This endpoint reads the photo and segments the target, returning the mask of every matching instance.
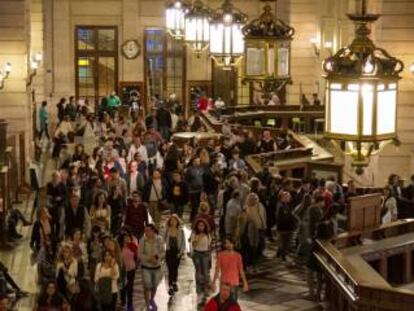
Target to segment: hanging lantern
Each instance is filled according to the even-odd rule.
[[[209,20],[211,11],[207,6],[205,6],[201,0],[195,0],[193,6],[187,13],[185,17],[185,27],[184,38],[185,42],[189,44],[198,56],[203,50],[204,50],[208,47],[210,38],[210,24]]]
[[[291,27],[276,17],[272,12],[270,5],[266,5],[262,14],[259,18],[251,21],[243,29],[243,33],[245,37],[245,56],[244,77],[248,80],[264,80],[268,79],[275,80],[290,80],[290,55],[291,43],[295,30]]]
[[[225,0],[221,8],[217,10],[213,13],[211,22],[210,23],[210,54],[219,66],[229,67],[236,66],[243,56],[244,54],[244,38],[242,30],[247,20],[247,16],[233,6],[230,0]]]
[[[166,11],[166,27],[167,31],[170,35],[176,39],[183,39],[184,35],[185,25],[185,15],[188,9],[188,6],[186,2],[182,0],[173,0],[169,2]]]
[[[350,46],[341,49],[334,55],[326,59],[323,67],[326,74],[326,104],[325,137],[334,140],[345,141],[346,151],[352,155],[353,161],[352,165],[356,167],[358,175],[363,173],[363,167],[368,166],[370,156],[377,151],[388,142],[397,140],[397,99],[399,76],[404,67],[401,61],[391,56],[384,50],[375,46],[372,40],[368,37],[371,32],[367,24],[377,21],[380,15],[366,13],[366,1],[363,0],[361,14],[348,14],[349,19],[356,23],[356,37]]]

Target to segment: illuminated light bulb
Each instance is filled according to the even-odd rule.
[[[233,19],[233,16],[230,14],[225,14],[223,17],[224,24],[225,23],[229,24],[232,23]]]
[[[369,60],[368,59],[363,67],[363,72],[367,74],[369,74],[373,73],[374,69],[374,67],[373,63]]]
[[[413,75],[414,73],[414,63],[412,63],[410,67],[410,71]]]
[[[41,62],[43,58],[42,53],[39,52],[35,54],[35,61],[37,62]]]
[[[176,1],[174,5],[176,9],[181,9],[182,5],[180,1],[177,1],[177,3]]]
[[[31,64],[31,68],[35,70],[38,69],[38,63],[36,61],[32,61]]]
[[[11,72],[12,71],[12,67],[11,63],[7,63],[5,66],[5,69],[4,69],[7,74]]]
[[[333,42],[329,41],[328,41],[326,42],[325,43],[325,48],[330,49],[333,47]]]
[[[318,43],[318,39],[315,37],[311,37],[310,39],[310,43],[315,44],[317,44]]]

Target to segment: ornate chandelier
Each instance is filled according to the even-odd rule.
[[[276,13],[273,15],[270,5],[266,5],[261,16],[251,21],[244,27],[242,31],[245,37],[244,79],[246,81],[255,82],[259,83],[260,91],[266,93],[277,92],[280,88],[284,88],[286,84],[291,82],[290,63],[290,58],[291,42],[295,33],[295,30],[277,17]]]
[[[362,174],[364,167],[368,166],[370,157],[388,142],[398,142],[396,130],[397,116],[397,101],[398,83],[400,79],[400,74],[404,68],[403,62],[392,56],[383,49],[375,46],[374,42],[369,37],[371,31],[367,25],[378,20],[380,15],[366,13],[366,0],[362,0],[361,12],[357,14],[348,14],[349,19],[356,23],[356,37],[350,45],[341,49],[334,55],[326,59],[323,66],[326,82],[326,103],[325,138],[345,142],[345,152],[351,155],[353,160],[352,164],[358,174]]]
[[[176,39],[184,39],[185,21],[185,16],[187,11],[189,7],[187,3],[183,0],[170,0],[167,6],[166,13],[166,27],[167,31],[170,35]]]
[[[208,47],[210,39],[210,22],[209,22],[211,11],[208,7],[203,4],[202,0],[195,0],[194,4],[188,11],[185,17],[185,25],[184,38],[185,42],[189,44],[192,48],[194,52],[198,55],[204,50]]]
[[[244,54],[244,37],[241,29],[245,26],[247,20],[247,16],[239,10],[233,6],[230,0],[224,0],[223,4],[220,8],[213,12],[210,24],[210,54],[211,56],[219,66],[228,67],[236,66],[243,56]]]

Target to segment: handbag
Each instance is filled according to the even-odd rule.
[[[169,209],[167,204],[165,200],[161,200],[158,192],[157,189],[153,183],[152,182],[152,187],[153,185],[154,189],[158,202],[157,201],[158,205],[158,210],[160,211],[164,211]]]

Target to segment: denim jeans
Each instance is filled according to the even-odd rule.
[[[205,293],[208,289],[210,285],[210,268],[211,254],[209,251],[203,252],[194,251],[192,257],[195,268],[196,290],[197,294]]]

